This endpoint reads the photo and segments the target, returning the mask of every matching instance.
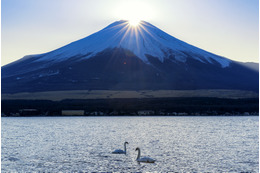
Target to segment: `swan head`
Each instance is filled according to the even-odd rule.
[[[138,146],[135,150],[136,151],[141,149],[139,148]]]
[[[123,143],[126,144],[130,144],[127,142]]]

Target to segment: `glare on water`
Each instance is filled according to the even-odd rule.
[[[183,172],[258,172],[259,163],[258,156],[258,117],[30,117],[12,118],[2,117],[2,151],[1,155],[2,165],[2,172],[27,171],[70,172],[74,171],[79,172],[91,171],[106,172],[111,171],[120,172],[155,171],[164,172],[168,171]],[[141,155],[148,156],[156,160],[156,163],[144,163],[138,164],[136,161],[137,153],[135,150],[136,146],[141,149]],[[127,154],[111,154],[116,149],[124,149],[124,143],[126,140],[129,144],[127,146]]]

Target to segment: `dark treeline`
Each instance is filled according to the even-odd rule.
[[[143,110],[152,110],[156,113],[161,111],[169,113],[174,112],[184,112],[189,114],[200,113],[215,112],[216,114],[233,113],[255,112],[259,112],[259,102],[258,98],[242,99],[235,99],[213,98],[144,98],[142,99],[99,99],[77,100],[64,100],[60,101],[38,100],[2,100],[2,114],[9,115],[12,113],[15,113],[22,109],[38,109],[39,114],[52,115],[61,115],[61,110],[83,110],[86,112],[101,111],[107,114],[111,112],[116,111],[122,114],[127,114],[138,111]]]

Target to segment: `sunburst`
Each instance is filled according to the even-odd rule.
[[[132,19],[128,21],[129,25],[133,27],[137,27],[140,23],[140,20],[138,19]]]

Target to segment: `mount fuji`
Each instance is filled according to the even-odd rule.
[[[2,67],[2,93],[11,93],[45,91],[82,90],[171,90],[219,89],[228,89],[258,91],[259,83],[259,71],[248,67],[257,64],[237,62],[214,54],[201,49],[186,43],[166,33],[149,23],[142,20],[138,26],[131,26],[128,21],[122,20],[113,23],[101,30],[87,37],[64,46],[53,51],[42,54],[25,56],[19,60]]]

